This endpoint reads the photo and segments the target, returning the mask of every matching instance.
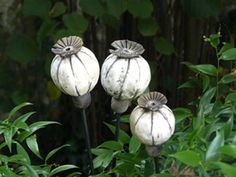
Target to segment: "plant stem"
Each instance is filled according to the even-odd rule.
[[[115,113],[115,117],[114,115],[115,119],[116,122],[115,123],[116,126],[114,127],[116,127],[115,132],[115,138],[114,136],[115,141],[118,141],[119,139],[120,125],[120,114],[119,113]]]
[[[92,174],[94,174],[93,160],[92,156],[91,149],[90,137],[88,127],[86,116],[85,109],[81,109],[83,122],[84,126],[85,133],[86,139],[86,145],[88,153],[89,162],[91,173]]]
[[[160,168],[159,161],[159,157],[157,156],[155,157],[154,157],[155,171],[156,174],[160,173],[160,171],[159,166]]]

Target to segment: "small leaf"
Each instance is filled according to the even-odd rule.
[[[64,165],[60,166],[52,170],[49,175],[50,177],[61,172],[72,169],[79,168],[77,166],[73,165]]]
[[[230,145],[221,146],[223,147],[218,148],[218,152],[228,155],[234,158],[236,158],[236,145],[232,144],[228,144]]]
[[[206,153],[206,161],[213,161],[218,159],[219,157],[219,153],[217,151],[218,148],[224,145],[224,135],[223,131],[217,131],[216,134],[215,138],[212,140],[208,147],[208,149]]]
[[[159,27],[159,26],[156,20],[154,19],[156,18],[151,17],[150,18],[140,19],[138,21],[138,29],[140,33],[144,36],[151,36],[155,35],[155,34],[157,31]]]
[[[81,0],[79,1],[81,9],[88,14],[92,16],[102,16],[104,12],[104,9],[103,5],[100,0],[95,0],[97,1],[91,0]]]
[[[236,167],[222,162],[214,162],[213,164],[217,166],[221,169],[225,176],[226,175],[228,177],[235,177],[236,171]]]
[[[18,127],[18,123],[19,124],[22,122],[26,122],[32,115],[36,113],[37,112],[31,112],[24,114],[19,117],[13,122],[13,126],[14,126]]]
[[[30,150],[37,156],[42,159],[41,155],[40,154],[38,145],[36,137],[36,135],[33,135],[31,136],[26,139],[26,143]]]
[[[153,5],[151,1],[149,0],[128,0],[127,8],[129,12],[133,15],[137,17],[140,17],[145,18],[150,17],[153,11]]]
[[[221,57],[220,58],[220,59],[228,61],[231,60],[236,60],[236,48],[233,48],[229,49],[222,53]]]
[[[64,15],[63,17],[63,21],[66,26],[71,33],[75,35],[80,35],[86,31],[88,27],[88,23],[87,19],[80,15],[79,13],[75,12],[73,13]]]
[[[138,151],[141,146],[141,144],[138,140],[138,139],[133,136],[132,136],[130,140],[129,147],[129,153],[134,154]]]
[[[45,165],[49,159],[56,153],[60,150],[65,147],[69,147],[71,145],[68,144],[66,144],[61,146],[57,148],[56,148],[49,152],[45,158]]]
[[[7,119],[11,119],[12,116],[18,111],[22,108],[29,105],[32,105],[32,103],[26,102],[27,103],[23,103],[13,108],[10,112],[7,118]]]
[[[66,9],[66,7],[64,3],[62,2],[56,2],[52,9],[50,13],[52,17],[57,17],[65,13]]]
[[[158,38],[159,37],[155,37],[153,41],[154,43],[155,50],[162,54],[166,55],[170,55],[175,52],[175,49],[172,43],[166,39],[162,37]]]
[[[218,72],[216,67],[214,65],[208,64],[201,64],[197,65],[192,65],[189,67],[203,74],[206,74],[212,76],[216,76]]]
[[[99,147],[106,148],[112,150],[118,151],[123,150],[123,147],[121,143],[114,141],[107,141],[98,146]]]
[[[200,156],[197,152],[189,150],[187,151],[183,151],[175,153],[177,154],[170,155],[173,157],[177,159],[185,164],[190,166],[195,167],[199,165],[200,165],[201,161],[201,157]]]

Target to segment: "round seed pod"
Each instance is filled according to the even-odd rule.
[[[99,65],[97,60],[95,56],[92,51],[87,48],[83,46],[83,42],[81,38],[76,36],[72,36],[68,37],[65,37],[57,41],[51,50],[56,55],[53,60],[51,64],[51,75],[52,79],[55,84],[60,90],[66,94],[73,96],[81,96],[85,94],[90,92],[95,86],[98,80],[100,71]]]
[[[129,100],[137,97],[145,91],[149,84],[151,78],[151,74],[149,65],[145,59],[141,55],[144,51],[144,47],[136,42],[126,40],[117,40],[111,44],[116,50],[110,50],[110,54],[105,60],[102,66],[101,71],[101,83],[106,92],[113,97],[118,100]]]
[[[166,97],[162,94],[158,92],[151,92],[141,96],[138,100],[138,104],[132,112],[130,116],[130,126],[132,134],[140,140],[140,142],[144,143],[145,145],[154,146],[160,145],[167,141],[172,135],[174,133],[175,125],[175,118],[170,108],[165,105],[167,101]]]

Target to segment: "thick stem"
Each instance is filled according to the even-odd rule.
[[[88,127],[86,116],[85,109],[81,109],[82,113],[82,116],[84,127],[86,139],[86,145],[88,153],[89,162],[91,173],[92,174],[94,174],[93,160],[92,156],[91,149],[90,137]]]

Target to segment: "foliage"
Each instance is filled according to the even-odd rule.
[[[0,160],[0,176],[7,176],[16,177],[25,176],[36,177],[43,176],[48,177],[53,176],[61,172],[72,169],[76,169],[78,167],[69,164],[63,165],[53,163],[49,163],[49,159],[56,153],[61,149],[69,145],[64,145],[55,149],[51,151],[43,158],[40,152],[39,146],[37,140],[37,136],[36,131],[50,125],[59,123],[52,121],[37,121],[31,124],[27,123],[28,119],[36,112],[30,112],[23,114],[18,113],[19,110],[26,106],[31,105],[31,103],[23,103],[13,109],[6,118],[3,118],[0,122],[0,139],[1,137],[0,146],[0,153],[1,151]],[[33,158],[31,158],[29,150],[42,162],[38,165],[33,162]],[[79,174],[78,172],[70,174],[74,176]]]
[[[235,124],[236,96],[234,67],[230,64],[229,73],[220,73],[220,64],[225,61],[233,63],[236,58],[235,48],[228,47],[230,43],[221,43],[220,40],[221,35],[219,33],[203,38],[208,43],[216,50],[217,67],[211,64],[201,64],[195,65],[188,62],[182,63],[196,74],[195,78],[191,78],[186,83],[182,84],[181,88],[188,88],[193,79],[197,84],[190,87],[201,90],[200,96],[194,103],[194,111],[187,108],[177,108],[173,110],[176,117],[176,131],[172,139],[163,145],[160,158],[161,174],[155,174],[153,158],[149,157],[146,153],[144,147],[135,139],[122,131],[119,142],[111,141],[106,141],[93,150],[93,154],[97,156],[94,160],[94,166],[101,171],[100,176],[105,176],[114,173],[123,176],[133,177],[140,176],[201,176],[207,177],[214,176],[224,176],[234,177],[236,172],[235,161],[236,146],[235,137]],[[115,128],[107,124],[112,131]],[[110,165],[116,161],[116,167]]]

